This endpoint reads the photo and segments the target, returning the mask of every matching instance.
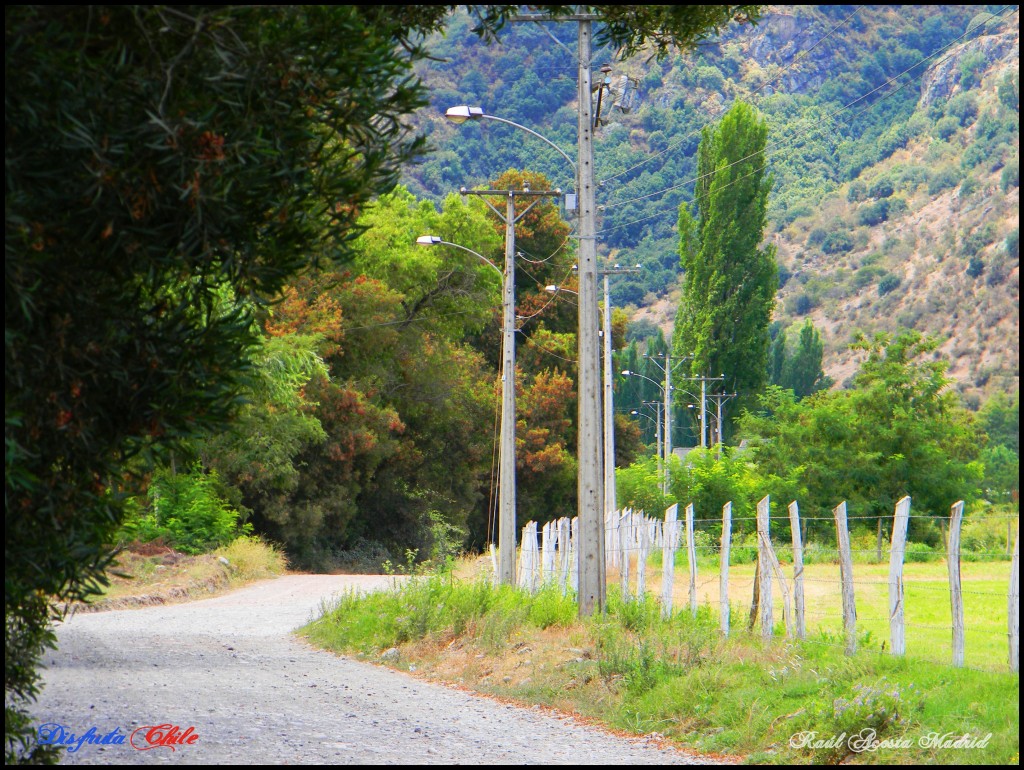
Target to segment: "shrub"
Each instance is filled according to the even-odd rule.
[[[936,122],[934,130],[936,136],[945,141],[954,135],[960,128],[960,123],[955,117],[947,116]]]
[[[1006,238],[1004,243],[1006,252],[1010,256],[1014,258],[1019,258],[1019,228],[1015,228]]]
[[[923,543],[915,542],[910,542],[906,545],[904,562],[909,563],[919,563],[935,561],[941,558],[942,554],[936,552],[929,546]]]
[[[928,187],[928,191],[929,195],[936,195],[944,190],[952,187],[960,182],[961,176],[959,172],[951,167],[945,167],[938,170],[929,178]]]
[[[249,534],[252,525],[238,526],[239,513],[228,505],[222,494],[221,483],[216,471],[205,471],[198,463],[188,473],[176,474],[164,469],[155,473],[149,489],[149,509],[141,509],[135,500],[134,511],[130,510],[119,536],[120,541],[136,540],[146,543],[161,538],[170,546],[187,553],[201,553],[229,543],[239,534]]]
[[[899,277],[888,272],[880,281],[878,287],[878,292],[879,296],[883,296],[899,287],[901,281]]]
[[[859,202],[864,200],[867,195],[867,190],[865,184],[859,181],[852,181],[847,192],[847,202]]]
[[[874,182],[869,190],[871,197],[880,198],[886,198],[892,195],[894,191],[894,187],[892,181],[887,177],[882,176]]]
[[[863,225],[872,226],[882,223],[888,219],[889,209],[888,200],[883,199],[861,207],[858,212],[858,222]]]
[[[1003,168],[1000,181],[1000,190],[1005,193],[1012,187],[1019,187],[1019,159],[1014,159]]]
[[[969,261],[966,273],[970,278],[977,278],[984,272],[984,264],[981,259],[974,255]]]
[[[825,253],[830,254],[834,254],[848,251],[853,248],[853,241],[850,235],[844,231],[832,231],[826,236],[822,243],[822,248]]]

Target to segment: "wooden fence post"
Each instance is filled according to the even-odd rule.
[[[720,620],[721,630],[724,636],[728,637],[730,622],[730,607],[728,591],[729,564],[731,541],[731,514],[732,504],[730,500],[723,507],[722,531],[720,551]]]
[[[760,617],[762,636],[765,640],[771,638],[773,631],[773,616],[771,583],[772,571],[767,552],[766,545],[769,541],[769,497],[767,496],[757,503],[757,541]]]
[[[696,618],[697,610],[697,598],[696,591],[697,569],[697,563],[696,548],[694,540],[694,509],[691,503],[686,506],[685,513],[685,520],[687,544],[689,579],[689,605],[692,616]]]
[[[619,525],[619,546],[621,554],[620,579],[623,603],[628,602],[630,598],[629,582],[630,572],[630,565],[632,554],[632,539],[630,535],[632,516],[632,510],[626,509],[620,518]]]
[[[960,545],[961,525],[964,501],[958,501],[952,505],[947,552],[947,561],[950,590],[952,634],[952,661],[954,666],[961,668],[964,664],[965,631],[964,626],[963,601],[961,587],[961,562]]]
[[[1009,663],[1011,672],[1015,673],[1019,672],[1019,520],[1017,530],[1015,535],[1009,587],[1008,606],[1008,623]]]
[[[678,504],[672,504],[665,512],[665,520],[662,535],[662,617],[669,618],[672,612],[672,597],[674,577],[674,563],[677,540],[677,532]]]
[[[572,518],[570,524],[570,541],[571,545],[570,556],[570,565],[569,574],[571,587],[574,593],[578,593],[579,588],[578,583],[579,572],[578,568],[579,552],[579,516]]]
[[[846,502],[842,501],[833,511],[836,524],[838,551],[839,549],[842,592],[842,607],[845,637],[845,651],[848,656],[855,653],[857,644],[856,635],[856,611],[854,597],[853,573],[852,558],[847,521],[847,511]]]
[[[798,505],[797,501],[792,501],[789,505],[789,514],[791,526],[793,555],[794,583],[794,607],[797,639],[806,639],[805,606],[803,575],[803,564],[802,541]]]
[[[787,637],[792,638],[794,634],[793,622],[790,607],[790,595],[786,579],[779,562],[777,558],[770,540],[766,542],[766,552],[772,571],[775,575],[779,583],[783,601],[783,614]]]
[[[650,546],[650,534],[647,517],[642,514],[637,517],[636,523],[637,541],[637,588],[636,595],[638,601],[643,601],[646,593],[646,563]]]
[[[903,577],[904,558],[911,500],[908,495],[897,502],[893,521],[890,554],[889,585],[889,606],[891,641],[891,651],[893,655],[904,655],[906,650],[904,614],[905,604]]]
[[[552,578],[555,572],[555,558],[553,528],[553,522],[548,522],[543,525],[541,535],[541,574],[540,581],[541,585],[548,583]]]
[[[570,521],[567,517],[563,517],[558,520],[558,544],[560,564],[560,574],[559,579],[562,595],[566,595],[567,591],[568,577],[570,569]]]

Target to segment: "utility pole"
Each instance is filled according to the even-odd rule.
[[[521,190],[460,190],[461,195],[506,196],[506,205],[504,214],[485,197],[484,201],[505,224],[505,257],[503,291],[502,400],[499,460],[498,571],[498,583],[514,585],[516,580],[516,464],[515,445],[516,423],[515,384],[515,223],[545,197],[560,197],[561,191],[534,192],[525,187]],[[515,200],[517,196],[535,198],[522,212],[516,215]]]
[[[578,293],[579,297],[578,332],[578,512],[580,539],[578,569],[578,605],[581,618],[604,611],[606,598],[604,543],[604,524],[600,346],[598,340],[599,323],[596,256],[596,206],[593,137],[592,76],[591,69],[592,47],[592,22],[602,17],[595,14],[577,13],[556,17],[546,14],[522,14],[509,18],[513,22],[578,21],[578,143],[577,182],[579,201]]]
[[[691,381],[700,381],[701,385],[700,424],[701,439],[700,444],[701,448],[707,448],[707,436],[706,425],[707,415],[706,404],[707,400],[706,385],[707,382],[724,381],[724,374],[717,377],[684,377],[683,379]]]
[[[717,410],[716,418],[717,436],[716,444],[720,446],[723,442],[723,433],[722,429],[723,421],[723,406],[725,402],[731,398],[736,397],[737,393],[721,393],[717,394],[713,394],[709,397],[716,402]]]
[[[672,390],[671,375],[673,370],[670,352],[664,353],[665,361],[664,368],[657,360],[657,356],[663,355],[652,356],[645,354],[644,358],[656,364],[664,372],[665,382],[663,395],[665,415],[665,430],[663,455],[665,459],[664,472],[663,490],[667,495],[670,484],[670,474],[669,459],[672,455],[671,412],[671,394]],[[687,355],[682,357],[676,362],[676,367],[693,356]]]
[[[603,337],[604,359],[604,509],[606,514],[616,513],[615,458],[613,384],[611,301],[610,297],[609,276],[639,272],[639,266],[632,268],[622,268],[616,265],[612,268],[601,270],[604,284],[604,312]]]
[[[604,509],[602,497],[602,457],[599,433],[601,421],[600,398],[600,360],[597,331],[598,321],[596,246],[596,194],[594,177],[593,122],[591,101],[592,85],[591,60],[593,15],[579,15],[578,20],[578,160],[580,216],[578,259],[579,271],[578,372],[578,447],[579,457],[578,500],[580,528],[578,599],[580,617],[586,617],[605,610],[606,600],[604,545]]]

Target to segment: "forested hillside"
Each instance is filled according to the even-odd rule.
[[[993,391],[1016,391],[1018,384],[1019,31],[1015,6],[771,6],[757,25],[732,25],[724,35],[685,54],[672,53],[661,61],[640,54],[622,62],[607,48],[595,58],[595,81],[608,78],[595,151],[601,213],[599,252],[612,261],[643,265],[643,272],[615,280],[612,302],[630,312],[632,338],[643,338],[656,326],[669,332],[678,300],[680,263],[677,224],[679,204],[692,201],[700,134],[740,99],[756,106],[770,124],[766,156],[774,182],[770,199],[768,236],[776,246],[781,275],[773,334],[810,318],[823,335],[826,371],[841,386],[857,367],[849,346],[852,332],[912,329],[939,336],[961,390],[975,406]],[[438,200],[463,186],[480,185],[512,167],[540,171],[565,190],[573,189],[572,171],[556,151],[511,127],[490,121],[453,126],[442,118],[447,107],[466,104],[531,127],[574,155],[576,138],[575,29],[571,24],[509,24],[499,45],[484,46],[471,33],[467,16],[428,42],[436,60],[420,64],[432,103],[415,116],[436,151],[405,169],[404,181],[415,195]]]

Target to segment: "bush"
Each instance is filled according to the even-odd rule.
[[[872,226],[879,224],[887,220],[889,212],[888,200],[883,199],[861,207],[858,212],[858,222],[863,225]]]
[[[1000,181],[1000,190],[1005,193],[1012,187],[1019,187],[1019,159],[1014,159],[1003,168]]]
[[[118,537],[122,542],[134,540],[146,543],[161,538],[171,547],[186,553],[196,554],[229,544],[238,534],[249,534],[252,525],[238,526],[239,513],[224,500],[221,482],[216,471],[205,471],[198,463],[187,473],[177,475],[167,470],[156,471],[150,486],[148,509],[140,509],[135,500]]]
[[[871,197],[878,198],[886,198],[890,196],[894,193],[894,187],[892,181],[887,177],[881,177],[873,183],[869,191]]]
[[[981,259],[974,255],[969,261],[966,273],[970,278],[977,278],[984,272],[984,264]]]
[[[930,547],[923,543],[911,542],[906,545],[904,562],[909,563],[919,563],[935,561],[941,558],[942,554],[936,552]]]
[[[930,178],[928,182],[928,191],[929,195],[936,195],[944,190],[952,187],[958,184],[961,180],[961,176],[959,172],[951,167],[945,167],[935,172]]]
[[[878,292],[879,296],[883,296],[899,287],[901,283],[901,279],[896,275],[889,273],[884,276],[880,281],[878,287]]]
[[[955,134],[960,128],[960,122],[955,117],[947,116],[936,122],[934,130],[935,136],[942,140],[947,140]]]
[[[833,254],[845,252],[851,250],[854,245],[852,238],[846,231],[833,231],[826,236],[822,243],[822,250],[828,254]]]

